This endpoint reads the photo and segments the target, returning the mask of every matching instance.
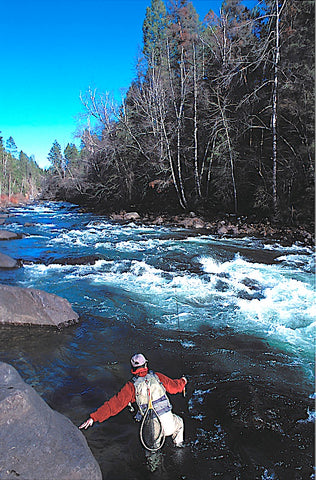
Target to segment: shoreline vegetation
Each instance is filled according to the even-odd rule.
[[[315,168],[314,163],[314,46],[314,2],[266,0],[249,9],[239,0],[224,0],[219,16],[211,11],[201,22],[192,2],[185,0],[170,2],[150,0],[143,23],[143,43],[135,71],[135,76],[120,104],[108,93],[89,88],[81,97],[83,108],[81,131],[81,149],[69,144],[63,153],[56,139],[48,156],[51,166],[42,190],[42,197],[51,200],[64,200],[103,212],[137,211],[142,217],[148,212],[164,216],[186,215],[191,211],[207,220],[225,221],[222,227],[233,231],[237,221],[226,224],[226,212],[247,220],[247,224],[263,223],[267,226],[255,228],[265,235],[274,235],[271,229],[295,225],[300,238],[299,225],[312,225],[314,221]],[[281,230],[280,235],[289,235]]]
[[[78,135],[81,140],[80,149],[70,142],[63,150],[56,139],[48,155],[50,169],[43,171],[21,151],[19,158],[12,136],[5,145],[0,135],[0,196],[3,203],[35,199],[70,202],[87,210],[107,215],[114,221],[174,225],[226,236],[253,236],[286,244],[298,242],[304,245],[314,245],[315,211],[315,173],[314,72],[315,40],[313,35],[315,10],[313,2],[289,0],[285,2],[266,0],[249,9],[239,0],[225,0],[218,16],[211,10],[201,22],[192,2],[183,0],[168,3],[161,0],[150,0],[143,23],[143,43],[135,71],[136,75],[119,105],[109,93],[89,88],[81,97],[83,109]]]

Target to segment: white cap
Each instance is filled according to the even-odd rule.
[[[147,361],[147,360],[143,354],[136,354],[132,356],[131,360],[131,364],[133,368],[136,368],[144,365]]]

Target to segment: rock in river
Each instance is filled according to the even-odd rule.
[[[20,265],[20,263],[16,260],[7,255],[4,254],[0,252],[0,269],[11,269],[18,268]]]
[[[102,480],[101,471],[88,446],[85,437],[73,423],[63,415],[51,409],[32,387],[26,384],[15,369],[10,365],[0,362],[0,480],[10,480],[14,479],[27,480]]]
[[[28,324],[51,326],[59,326],[71,324],[78,321],[79,316],[72,308],[68,300],[53,294],[50,294],[44,291],[31,288],[26,288],[16,287],[0,284],[0,324]]]
[[[24,235],[23,234],[19,234],[12,231],[0,229],[0,241],[3,240],[10,240],[19,239],[23,238]]]
[[[48,262],[50,264],[71,265],[88,265],[95,264],[95,262],[101,259],[101,257],[97,255],[87,255],[85,256],[75,257],[73,258],[69,257],[57,258],[53,259]]]

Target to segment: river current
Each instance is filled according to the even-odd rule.
[[[177,228],[114,223],[105,216],[83,212],[75,205],[51,202],[12,208],[5,228],[27,235],[19,240],[1,242],[1,252],[24,261],[24,266],[18,270],[0,271],[0,282],[17,286],[38,288],[67,298],[80,316],[79,324],[58,330],[46,328],[1,326],[0,331],[0,359],[15,366],[25,381],[32,385],[51,407],[65,415],[77,426],[107,399],[117,392],[130,377],[129,360],[133,353],[141,351],[149,358],[151,368],[174,378],[184,375],[188,378],[187,396],[170,396],[176,413],[183,417],[185,424],[185,448],[177,449],[167,440],[163,450],[148,461],[138,439],[139,427],[128,410],[84,432],[90,447],[101,467],[104,479],[175,479],[206,480],[216,478],[231,480],[314,479],[313,458],[314,426],[315,281],[315,257],[312,249],[303,245],[284,246],[251,238],[220,238],[206,233]],[[84,256],[94,256],[91,264],[69,264]]]

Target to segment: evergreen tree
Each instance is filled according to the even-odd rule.
[[[53,173],[57,173],[60,178],[64,178],[64,161],[61,150],[60,144],[55,140],[49,152],[47,157],[51,164],[52,165]]]
[[[65,167],[68,172],[70,172],[78,167],[79,157],[80,159],[80,154],[75,144],[69,144],[69,142],[64,150]]]
[[[145,18],[143,24],[143,52],[147,61],[151,66],[161,62],[162,54],[162,50],[164,47],[166,35],[167,19],[167,14],[165,5],[162,0],[151,0],[151,7],[147,7]]]
[[[14,140],[12,136],[10,136],[7,140],[6,145],[6,149],[13,157],[17,157],[17,153],[18,153],[17,147]]]

